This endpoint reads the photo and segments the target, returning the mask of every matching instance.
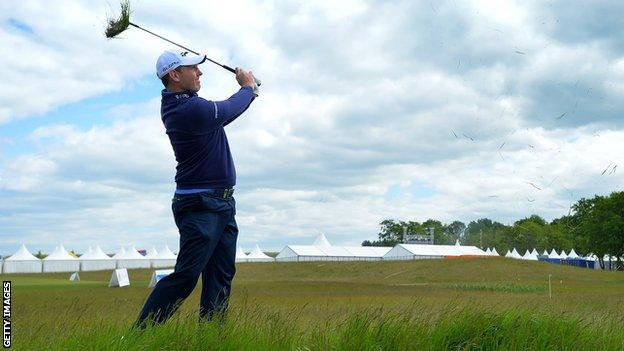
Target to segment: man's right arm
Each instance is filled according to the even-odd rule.
[[[239,68],[236,68],[236,79],[241,87],[239,91],[226,100],[222,101],[211,101],[200,99],[198,105],[197,104],[200,123],[200,129],[205,130],[211,130],[220,125],[226,126],[247,110],[247,109],[256,96],[254,92],[255,82],[253,75],[251,71],[247,72]]]
[[[244,112],[247,110],[251,103],[255,98],[253,91],[253,89],[247,86],[243,86],[239,91],[226,100],[217,102],[215,102],[215,106],[218,110],[223,116],[223,126],[227,125],[233,121]]]
[[[257,88],[254,77],[251,71],[246,71],[238,67],[235,69],[236,79],[241,88],[238,93],[235,94],[226,101],[218,102],[216,106],[225,110],[226,112],[226,119],[223,125],[226,126],[247,110],[251,103],[257,96],[255,93],[255,88]],[[251,89],[251,97],[246,94],[240,94],[249,92]]]

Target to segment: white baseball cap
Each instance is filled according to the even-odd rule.
[[[163,77],[172,70],[180,66],[188,66],[195,65],[203,63],[206,59],[206,55],[197,55],[190,53],[186,51],[178,52],[180,51],[167,50],[162,53],[159,57],[156,64],[157,73],[158,79]]]

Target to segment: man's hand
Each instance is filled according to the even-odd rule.
[[[256,87],[255,81],[253,75],[251,71],[246,71],[242,69],[237,67],[235,70],[236,72],[236,79],[238,83],[241,87],[248,86],[252,88]]]
[[[254,77],[251,71],[246,72],[242,69],[237,67],[235,70],[236,72],[236,78],[238,83],[241,87],[248,86],[252,88],[255,96],[257,97],[258,95],[259,90]]]

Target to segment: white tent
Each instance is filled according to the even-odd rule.
[[[141,255],[135,248],[133,245],[130,250],[126,250],[122,247],[120,252],[118,252],[113,258],[117,261],[116,267],[117,269],[124,268],[128,269],[139,268],[150,268],[150,260]]]
[[[238,246],[237,249],[235,256],[235,262],[247,262],[247,256],[240,246]]]
[[[153,268],[160,268],[175,267],[177,257],[166,244],[164,250],[161,250],[156,257],[151,259],[151,264]]]
[[[30,253],[23,244],[18,251],[8,258],[4,260],[3,269],[3,273],[42,273],[42,262],[37,258]]]
[[[521,259],[526,260],[530,260],[531,258],[531,254],[530,250],[526,250],[525,254],[521,256]]]
[[[282,262],[297,261],[375,261],[382,260],[382,257],[392,248],[388,247],[356,246],[332,246],[323,233],[315,238],[313,245],[289,245],[283,248],[278,254],[274,260]]]
[[[556,252],[554,248],[553,248],[549,254],[548,253],[548,258],[551,259],[561,259],[560,255]]]
[[[549,252],[548,254],[547,250],[544,250],[542,254],[544,256],[549,256]]]
[[[339,246],[327,246],[323,247],[317,246],[325,255],[327,260],[336,261],[345,260],[353,256],[345,247]]]
[[[576,253],[574,249],[572,249],[569,254],[568,256],[571,258],[580,258],[580,256]]]
[[[495,247],[493,249],[492,247],[491,254],[493,256],[500,256],[500,255],[497,251]]]
[[[158,252],[155,247],[155,246],[152,245],[151,249],[147,250],[146,254],[144,257],[148,259],[152,259],[157,257],[159,253]]]
[[[89,250],[79,258],[81,271],[91,271],[110,270],[114,270],[116,267],[116,261],[104,253],[98,244],[94,250],[90,246]]]
[[[322,246],[300,245],[288,245],[282,249],[276,257],[276,261],[284,262],[293,261],[376,261],[381,260],[384,255],[391,249],[390,247],[350,246]]]
[[[346,246],[345,249],[352,254],[352,260],[365,261],[375,261],[382,260],[384,255],[388,253],[392,248],[390,247],[361,246]]]
[[[456,238],[455,246],[461,246],[461,245],[458,238],[457,240]]]
[[[538,259],[535,249],[534,248],[533,252],[527,249],[527,250],[525,253],[522,257],[523,260],[530,260],[537,261]]]
[[[275,259],[263,253],[260,249],[258,245],[256,245],[252,251],[247,255],[247,258],[248,262],[273,262],[274,260]]]
[[[484,251],[474,246],[437,245],[411,244],[398,244],[386,253],[383,257],[384,260],[399,260],[422,259],[437,259],[455,257],[488,256]]]
[[[487,248],[486,248],[485,252],[487,255],[491,255],[491,251],[489,247]]]
[[[325,260],[326,254],[318,247],[310,245],[288,245],[281,250],[276,257],[276,261],[281,261],[285,262],[290,261],[314,261]]]
[[[565,259],[569,256],[568,255],[565,251],[566,250],[562,250],[560,254],[558,255],[562,258],[560,259]]]
[[[80,263],[78,259],[72,256],[67,252],[62,244],[51,253],[51,254],[43,259],[43,272],[75,272],[79,271],[80,267]]]
[[[146,250],[146,253],[144,257],[149,260],[150,260],[150,267],[153,267],[153,259],[155,259],[158,255],[159,254],[154,245],[152,245],[150,249]]]
[[[522,259],[522,256],[517,252],[516,248],[513,248],[512,251],[508,251],[505,257],[516,259]]]
[[[331,245],[323,233],[322,235],[322,233],[318,235],[313,244],[313,246],[322,247],[327,247],[331,246]]]

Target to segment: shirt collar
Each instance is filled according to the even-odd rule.
[[[173,99],[177,100],[186,99],[198,96],[196,92],[189,91],[173,92],[163,89],[161,93],[162,93],[163,100],[164,99]]]

